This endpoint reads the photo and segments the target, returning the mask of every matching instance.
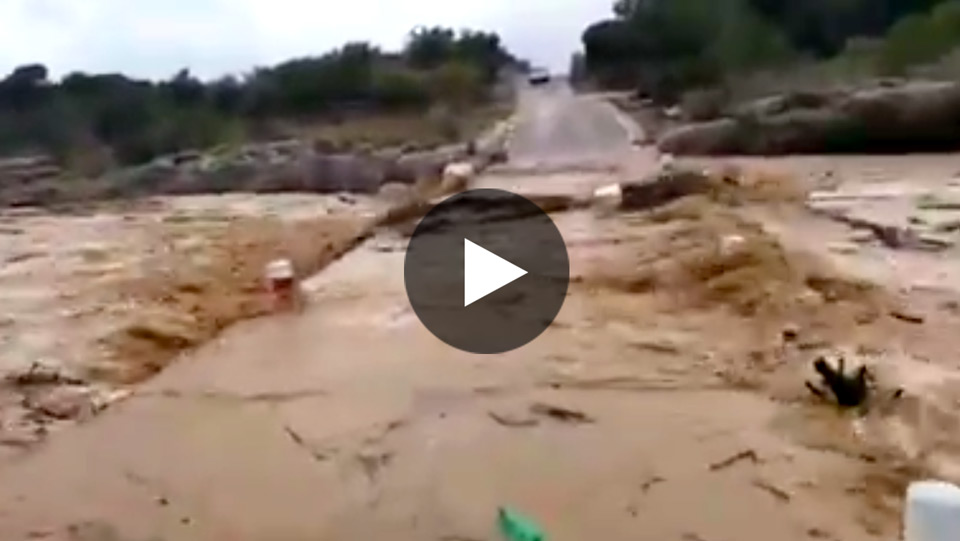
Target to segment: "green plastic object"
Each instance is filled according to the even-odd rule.
[[[542,529],[530,519],[512,510],[501,507],[498,511],[498,520],[499,528],[506,541],[546,541],[546,536]]]

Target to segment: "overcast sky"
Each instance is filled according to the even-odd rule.
[[[167,0],[0,0],[0,71],[6,73],[18,65],[35,62],[46,64],[55,78],[74,70],[93,72],[122,72],[140,77],[167,78],[184,66],[202,78],[247,71],[253,66],[272,64],[292,57],[318,54],[351,40],[369,41],[389,49],[399,48],[409,30],[419,24],[496,30],[515,54],[555,70],[566,70],[571,52],[579,47],[580,34],[586,25],[610,14],[610,0]]]

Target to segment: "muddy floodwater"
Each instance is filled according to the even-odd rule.
[[[568,247],[571,283],[560,314],[537,340],[502,355],[472,355],[449,347],[428,332],[412,312],[404,290],[403,261],[412,221],[370,227],[381,200],[330,198],[209,198],[162,200],[142,208],[74,216],[4,215],[2,293],[14,308],[3,330],[8,371],[42,357],[129,394],[75,426],[65,426],[44,445],[8,438],[9,460],[0,461],[0,539],[495,540],[497,509],[506,506],[536,520],[553,540],[611,539],[871,541],[898,537],[905,486],[925,476],[960,481],[960,362],[955,358],[960,311],[952,201],[954,156],[929,157],[679,161],[678,167],[709,167],[709,189],[636,212],[604,206],[558,208],[551,214]],[[474,179],[473,186],[577,198],[611,182],[634,180],[658,172],[651,149],[631,149],[617,118],[594,101],[555,89],[522,98],[517,162]],[[231,322],[261,313],[256,278],[261,262],[284,252],[305,268],[306,310]],[[809,391],[819,383],[810,365],[818,358],[870,368],[870,403],[847,411]],[[21,378],[19,396],[47,425],[70,405],[66,397],[33,396],[31,378]],[[132,310],[100,300],[118,292],[138,302]],[[607,167],[571,167],[568,162],[599,158]],[[76,386],[64,375],[56,388]],[[558,133],[574,125],[589,131]]]
[[[13,209],[0,212],[0,302],[0,377],[10,379],[33,373],[56,374],[59,379],[80,382],[92,400],[155,374],[184,350],[201,343],[232,322],[264,313],[267,299],[259,287],[262,265],[273,256],[294,258],[302,272],[313,272],[365,234],[386,204],[385,200],[350,196],[258,196],[238,195],[167,198],[94,206],[67,213],[52,213],[39,209]],[[50,397],[16,387],[2,391],[4,439],[17,448],[37,430],[82,414],[76,407],[59,405],[80,400],[61,397],[59,390]],[[51,408],[61,414],[34,419],[21,406],[28,402],[44,411]]]

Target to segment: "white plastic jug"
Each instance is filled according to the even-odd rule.
[[[606,185],[598,188],[594,190],[593,195],[594,199],[604,205],[608,205],[613,206],[621,204],[622,200],[622,189],[620,183]]]
[[[960,488],[950,483],[930,480],[911,483],[907,491],[906,506],[904,520],[904,541],[955,541],[960,539]]]

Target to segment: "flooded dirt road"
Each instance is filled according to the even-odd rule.
[[[311,303],[305,313],[240,323],[174,365],[89,423],[64,431],[45,446],[0,468],[0,539],[169,540],[495,540],[497,507],[509,506],[535,519],[553,540],[609,540],[746,541],[828,539],[858,541],[896,535],[896,515],[878,484],[865,481],[870,465],[855,451],[821,443],[848,422],[835,416],[807,418],[807,407],[790,397],[802,392],[801,379],[787,379],[780,394],[746,380],[754,368],[771,377],[795,372],[770,358],[784,320],[752,317],[745,307],[764,305],[752,288],[809,287],[789,274],[770,282],[747,262],[746,286],[709,282],[719,271],[701,275],[705,283],[672,281],[673,271],[656,272],[662,261],[692,266],[702,259],[698,239],[708,239],[704,254],[714,254],[717,235],[726,229],[751,239],[755,229],[680,209],[676,217],[576,211],[553,215],[570,249],[572,285],[558,319],[534,343],[502,355],[478,356],[452,349],[432,336],[412,313],[403,288],[404,237],[400,230],[384,229],[306,283]],[[625,133],[606,128],[619,122],[589,99],[562,92],[525,98],[535,107],[521,107],[517,148],[536,148],[516,159],[542,161],[548,152],[524,138],[547,128],[577,132],[576,141],[610,137],[587,153],[609,146],[611,173],[554,170],[550,175],[514,172],[477,179],[480,186],[579,192],[633,170],[653,169],[649,157],[629,151]],[[797,423],[806,421],[815,427],[798,436]],[[564,112],[562,124],[543,111]]]

